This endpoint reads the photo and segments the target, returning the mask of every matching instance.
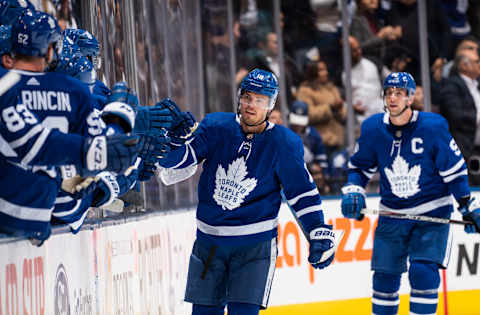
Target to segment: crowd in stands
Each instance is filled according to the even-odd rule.
[[[287,106],[289,113],[298,110],[298,101],[308,105],[308,125],[319,134],[327,160],[320,166],[326,188],[319,187],[322,193],[338,193],[335,187],[336,178],[346,167],[338,161],[346,161],[347,154],[345,146],[346,130],[345,75],[342,58],[342,19],[341,0],[296,0],[282,1],[280,27],[282,31],[286,83]],[[470,174],[480,174],[480,127],[480,96],[477,86],[480,71],[478,41],[480,37],[479,17],[480,7],[479,1],[455,0],[426,0],[428,49],[432,102],[432,110],[443,115],[449,123],[450,129],[466,159],[470,162]],[[352,104],[355,118],[355,138],[359,137],[359,126],[368,116],[384,111],[382,91],[384,78],[391,72],[410,72],[418,83],[413,107],[418,110],[424,110],[421,72],[418,15],[419,11],[418,0],[348,0],[346,9],[350,36]],[[251,68],[260,67],[279,75],[278,40],[275,30],[273,1],[242,0],[236,2],[234,9],[237,81]],[[228,34],[228,27],[206,18],[206,36],[221,29],[224,34]],[[220,11],[221,1],[205,0],[204,10],[209,18]],[[280,103],[277,110],[270,116],[274,122],[282,116]],[[218,100],[220,104],[229,104],[231,96]],[[472,184],[480,183],[476,175],[471,175]],[[296,128],[289,119],[285,124]],[[287,112],[283,117],[289,117]]]

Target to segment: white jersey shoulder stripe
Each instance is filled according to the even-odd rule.
[[[19,81],[21,77],[20,75],[14,72],[10,71],[1,78],[0,79],[0,95],[2,95],[7,91]],[[6,105],[10,105],[10,104],[3,104]],[[11,105],[15,105],[16,104],[12,104]]]

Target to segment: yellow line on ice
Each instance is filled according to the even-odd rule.
[[[270,307],[266,310],[260,312],[260,315],[301,315],[305,314],[348,315],[366,315],[371,314],[371,303],[370,298],[362,298],[358,299],[342,300],[324,302]],[[448,315],[480,315],[480,290],[472,290],[468,291],[456,291],[448,293]],[[399,315],[409,315],[408,304],[408,295],[401,295],[400,301]],[[439,292],[439,301],[437,315],[444,315],[443,293]]]

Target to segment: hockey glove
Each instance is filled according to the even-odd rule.
[[[190,137],[197,126],[194,116],[188,112],[182,112],[176,103],[170,99],[166,98],[160,102],[155,105],[155,107],[164,108],[168,109],[171,112],[173,120],[171,130],[170,128],[171,133],[177,137],[184,138]]]
[[[92,205],[94,207],[98,207],[112,203],[114,199],[124,194],[131,189],[134,185],[137,179],[138,175],[138,170],[134,170],[127,176],[122,174],[116,176],[109,172],[103,172],[97,175],[99,179],[97,186],[95,190]]]
[[[348,218],[352,218],[358,220],[362,220],[364,216],[360,211],[366,207],[365,192],[364,188],[356,185],[351,184],[347,184],[341,188],[342,192],[341,210],[344,217]]]
[[[308,261],[315,269],[322,269],[330,265],[334,258],[335,251],[334,244],[335,238],[335,234],[332,230],[332,225],[322,225],[310,231],[310,245]]]
[[[163,158],[167,155],[170,150],[169,144],[171,140],[170,137],[166,136],[166,130],[158,130],[157,134],[150,136],[141,136],[141,143],[140,148],[139,155],[144,161],[151,162],[156,162],[159,158]]]
[[[152,133],[156,129],[171,129],[172,125],[173,118],[171,113],[168,109],[155,106],[139,106],[135,122],[134,132],[139,135],[147,135]]]
[[[117,135],[107,137],[101,136],[90,138],[86,138],[84,143],[83,158],[81,168],[83,177],[94,175],[99,172],[105,170],[120,173],[124,172],[135,160],[138,154],[138,146],[139,140],[137,136]]]
[[[147,181],[151,179],[153,177],[155,173],[154,173],[157,167],[156,167],[155,163],[149,162],[143,162],[139,168],[139,171],[138,180],[144,182],[142,181]]]
[[[475,198],[471,198],[467,203],[464,203],[460,202],[461,205],[458,210],[459,210],[463,217],[463,220],[466,221],[472,222],[472,224],[465,225],[465,233],[480,233],[480,204]]]
[[[107,104],[102,111],[102,118],[107,125],[112,124],[117,124],[121,126],[124,133],[128,133],[133,130],[136,120],[136,113],[138,106],[138,98],[134,91],[128,87],[125,82],[117,82],[112,89],[112,94],[107,99]]]

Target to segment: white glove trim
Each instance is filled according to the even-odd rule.
[[[353,193],[359,193],[366,197],[364,188],[360,186],[351,184],[347,184],[349,185],[346,185],[341,188],[342,194]]]
[[[317,263],[322,263],[329,259],[335,252],[339,244],[342,239],[344,234],[343,230],[338,231],[336,233],[329,229],[321,227],[323,228],[316,228],[310,232],[310,239],[315,240],[330,239],[334,245],[332,247],[323,253],[321,257]]]
[[[115,175],[109,172],[102,172],[98,174],[97,175],[97,176],[101,181],[105,183],[110,192],[110,198],[103,204],[101,205],[103,206],[111,204],[114,200],[114,199],[118,197],[120,190],[120,188],[116,179]]]

